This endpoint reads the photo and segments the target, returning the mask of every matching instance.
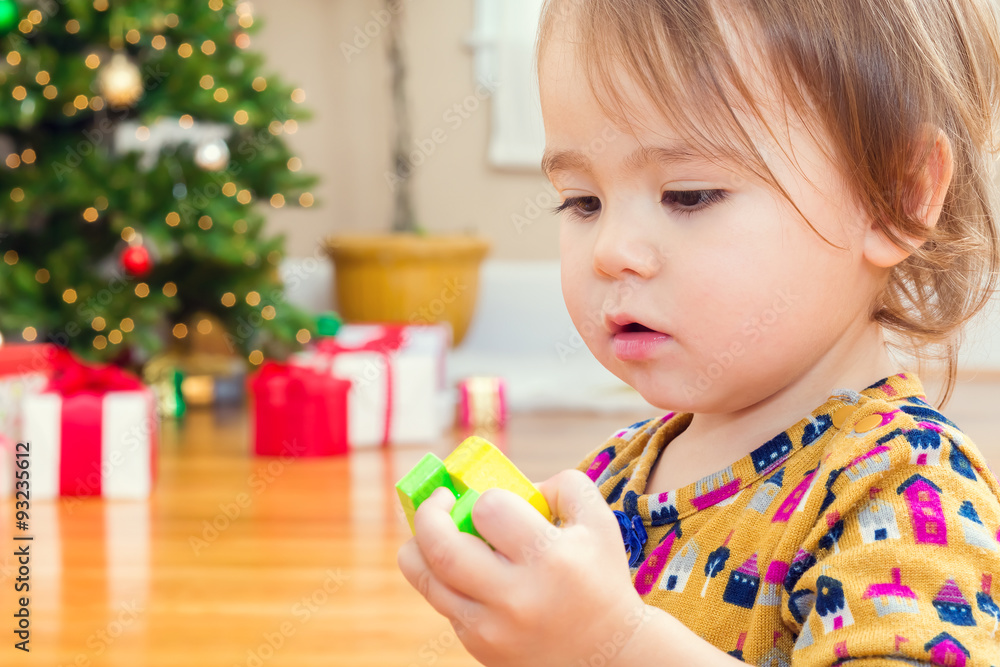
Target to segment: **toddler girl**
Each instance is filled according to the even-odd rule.
[[[989,299],[998,267],[997,234],[990,186],[1000,85],[997,21],[988,0],[551,0],[545,7],[539,39],[539,76],[546,133],[545,171],[560,195],[563,291],[569,312],[595,357],[667,414],[617,432],[576,470],[562,473],[540,485],[559,521],[551,526],[528,503],[500,490],[483,494],[472,518],[487,543],[457,531],[447,513],[454,499],[439,491],[416,514],[416,537],[400,549],[399,565],[408,579],[453,625],[469,652],[486,665],[858,665],[1000,665],[1000,487],[972,441],[928,402],[912,364],[938,356],[946,361],[945,403],[954,383],[958,333]],[[911,363],[889,353],[913,352]]]

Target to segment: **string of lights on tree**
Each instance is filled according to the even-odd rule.
[[[283,256],[283,238],[265,233],[264,211],[294,204],[311,208],[314,177],[303,173],[302,160],[291,153],[285,141],[307,117],[304,92],[261,72],[264,60],[250,49],[255,22],[250,2],[155,0],[141,3],[122,0],[62,0],[58,3],[0,0],[0,183],[0,331],[9,339],[48,340],[67,346],[89,359],[134,364],[187,337],[191,326],[202,334],[221,324],[232,347],[256,364],[271,356],[281,357],[312,337],[312,318],[284,302],[277,268]]]

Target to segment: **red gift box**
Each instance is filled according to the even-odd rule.
[[[348,398],[351,382],[305,367],[268,362],[248,381],[254,402],[254,440],[255,454],[263,456],[288,455],[298,457],[319,457],[345,454],[348,449],[347,412]]]

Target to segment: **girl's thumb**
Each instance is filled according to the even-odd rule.
[[[614,521],[613,515],[594,482],[582,472],[570,469],[562,471],[537,486],[548,502],[551,513],[560,525],[583,524],[605,521]]]

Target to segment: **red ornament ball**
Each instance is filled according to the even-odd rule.
[[[131,275],[135,277],[143,277],[149,274],[154,266],[148,250],[144,246],[138,245],[128,247],[121,255],[121,263],[124,269]]]

